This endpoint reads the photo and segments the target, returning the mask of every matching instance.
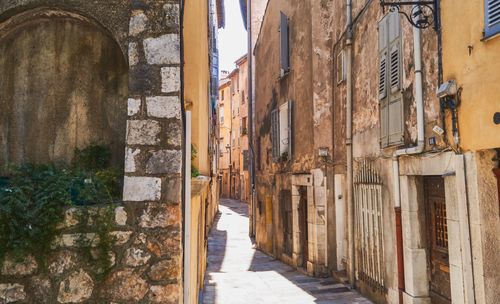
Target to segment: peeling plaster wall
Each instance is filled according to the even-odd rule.
[[[0,74],[0,147],[0,167],[9,163],[24,163],[71,162],[75,148],[81,149],[93,144],[109,145],[112,151],[114,166],[123,167],[127,110],[128,80],[128,66],[118,45],[105,33],[97,27],[75,19],[55,18],[50,19],[41,17],[1,33],[0,52],[0,70],[8,72]]]
[[[315,170],[326,176],[326,181],[318,182],[316,192],[321,194],[310,196],[311,211],[308,217],[312,225],[318,225],[317,220],[325,219],[327,211],[333,219],[332,207],[326,210],[327,199],[332,193],[326,194],[327,184],[333,181],[333,171],[327,171],[328,164],[318,157],[318,148],[327,148],[330,158],[334,153],[332,131],[332,63],[332,28],[333,19],[331,2],[325,1],[320,2],[269,0],[260,33],[255,47],[256,73],[255,113],[257,165],[256,170],[256,181],[257,201],[261,207],[271,196],[273,209],[272,223],[265,220],[271,218],[267,214],[257,215],[257,241],[263,249],[272,248],[272,252],[277,258],[282,258],[283,246],[283,220],[280,213],[279,194],[281,190],[292,191],[292,177],[299,174],[312,174]],[[293,101],[293,150],[291,160],[284,162],[273,162],[272,155],[271,128],[271,111],[288,101]],[[289,19],[291,70],[286,76],[280,79],[279,18],[280,11],[284,12]],[[325,271],[327,238],[323,230],[327,226],[324,220],[318,231],[310,240],[313,248],[321,248],[318,255],[311,252],[309,260],[315,265],[307,267],[310,273],[319,274]],[[283,256],[286,262],[293,263],[292,259]]]

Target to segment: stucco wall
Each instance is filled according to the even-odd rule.
[[[441,14],[443,26],[443,58],[444,80],[456,79],[458,87],[462,87],[461,102],[459,109],[459,128],[462,149],[475,151],[483,149],[496,148],[500,147],[500,125],[494,123],[493,117],[496,112],[500,112],[500,88],[498,84],[500,80],[500,37],[497,36],[483,42],[484,18],[484,1],[467,1],[458,7],[453,0],[443,0]]]
[[[83,148],[93,144],[109,145],[112,149],[114,166],[123,167],[127,111],[128,79],[128,66],[121,50],[111,37],[102,29],[85,21],[62,16],[58,18],[46,18],[51,13],[47,12],[36,17],[28,16],[15,18],[17,22],[11,21],[11,26],[4,26],[0,35],[0,70],[6,72],[0,74],[0,149],[0,166],[9,163],[32,162],[36,163],[61,162],[69,163],[72,159],[75,148]],[[22,18],[30,18],[29,22],[23,22]]]

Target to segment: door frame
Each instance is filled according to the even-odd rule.
[[[405,278],[405,288],[404,299],[405,303],[420,303],[425,299],[430,302],[427,267],[427,263],[425,217],[423,186],[423,176],[430,176],[435,175],[444,177],[447,214],[448,235],[456,237],[449,237],[449,244],[450,279],[452,294],[452,303],[474,303],[474,289],[472,263],[472,253],[470,239],[469,220],[464,159],[464,155],[455,155],[452,151],[431,157],[404,157],[400,159],[400,179],[403,234]]]

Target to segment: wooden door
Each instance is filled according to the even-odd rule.
[[[300,240],[300,244],[302,251],[302,267],[306,267],[306,264],[308,260],[308,227],[307,216],[308,212],[307,203],[307,187],[300,187],[299,190],[300,197],[299,206],[299,220]]]
[[[280,193],[281,216],[283,223],[283,229],[284,247],[283,249],[284,253],[291,257],[293,250],[293,217],[291,196],[291,192],[288,190],[282,190]]]
[[[444,180],[442,177],[424,177],[424,183],[426,206],[427,232],[429,259],[429,273],[428,271],[431,302],[439,304],[451,304],[451,294],[449,265],[448,242],[448,236],[446,212],[446,206]]]

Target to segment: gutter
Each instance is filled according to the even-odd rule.
[[[346,69],[346,85],[347,89],[346,98],[346,143],[347,165],[347,196],[348,218],[348,233],[349,267],[349,278],[352,288],[355,289],[355,260],[354,231],[354,223],[355,219],[353,193],[353,158],[352,135],[352,125],[353,83],[352,66],[353,62],[352,51],[353,29],[352,10],[352,0],[347,0],[346,16],[347,18],[346,53],[347,60]]]
[[[424,152],[425,142],[424,109],[422,72],[421,35],[421,30],[413,26],[413,28],[415,74],[416,97],[417,125],[417,146],[414,147],[401,149],[394,152],[393,157],[393,177],[394,199],[394,205],[396,225],[396,243],[397,251],[398,273],[399,304],[403,304],[403,293],[405,292],[404,269],[403,241],[402,232],[401,205],[399,169],[399,157],[405,155],[415,155]],[[418,6],[415,4],[414,8]]]

